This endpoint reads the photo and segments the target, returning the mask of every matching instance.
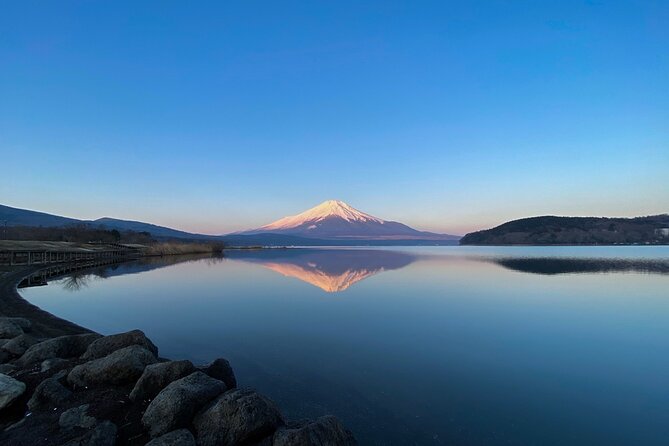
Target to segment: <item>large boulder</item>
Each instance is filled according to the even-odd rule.
[[[116,444],[117,428],[115,424],[110,421],[106,420],[97,424],[93,429],[74,439],[73,439],[62,446],[115,446]]]
[[[15,356],[20,356],[24,354],[31,346],[36,344],[39,341],[32,336],[28,334],[22,334],[12,339],[3,345],[2,348],[6,351]]]
[[[234,372],[228,361],[223,358],[218,358],[201,370],[208,375],[225,383],[228,389],[233,389],[237,387],[237,384]]]
[[[19,324],[9,318],[0,318],[0,338],[13,338],[19,336],[24,333],[24,331]]]
[[[153,354],[143,347],[137,345],[133,345],[116,351],[107,356],[74,367],[67,377],[68,381],[72,386],[89,387],[108,385],[119,385],[133,383],[141,376],[146,366],[155,363],[157,360]]]
[[[51,378],[46,379],[39,384],[35,390],[31,398],[28,402],[28,407],[31,411],[49,409],[54,409],[60,406],[70,398],[73,393],[59,382],[59,379],[66,374],[62,372]]]
[[[180,429],[166,434],[152,440],[144,446],[196,446],[196,442],[195,439],[190,431],[186,429]]]
[[[87,442],[86,446],[116,446],[117,426],[110,421],[106,420],[97,424],[90,436]]]
[[[217,398],[194,419],[194,424],[200,446],[219,446],[247,444],[261,440],[273,434],[284,422],[279,410],[273,402],[253,390],[245,389],[239,389],[225,393]]]
[[[19,326],[24,332],[28,332],[32,330],[32,325],[31,321],[25,318],[19,317],[0,317],[0,323],[4,321],[9,321]]]
[[[197,371],[173,382],[163,389],[149,405],[143,415],[142,422],[149,431],[152,437],[161,436],[173,430],[189,426],[195,413],[210,401],[227,389],[223,382],[210,377],[201,372]]]
[[[188,360],[172,361],[154,364],[147,366],[129,396],[130,401],[144,401],[153,399],[159,392],[172,382],[183,377],[187,376],[196,371],[194,365]]]
[[[65,359],[59,358],[53,358],[45,360],[41,363],[40,368],[41,372],[44,372],[56,369],[61,369],[66,368],[70,365],[70,361]]]
[[[50,339],[36,344],[32,346],[21,356],[17,362],[22,366],[26,366],[38,362],[53,358],[68,358],[77,357],[84,353],[90,344],[101,336],[94,333],[89,334],[73,335],[68,335]]]
[[[0,367],[0,374],[4,374],[8,375],[18,369],[17,368],[15,365],[11,364],[1,364]]]
[[[81,358],[87,360],[101,358],[108,355],[117,350],[133,345],[139,345],[151,352],[154,356],[158,357],[158,349],[145,335],[141,330],[133,330],[128,332],[101,337],[90,344]]]
[[[26,391],[26,385],[22,382],[3,374],[0,374],[0,410],[1,410],[9,406]]]
[[[347,430],[339,420],[333,416],[324,416],[314,421],[310,421],[298,426],[279,429],[274,436],[273,446],[355,446],[357,443],[351,432]]]
[[[67,410],[60,415],[59,422],[59,426],[63,429],[72,429],[78,427],[88,429],[94,426],[98,422],[95,418],[87,414],[89,408],[89,404],[85,404],[68,410]]]

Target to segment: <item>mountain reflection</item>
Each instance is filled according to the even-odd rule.
[[[237,260],[258,264],[286,276],[295,278],[332,293],[346,290],[352,285],[362,280],[384,271],[399,269],[408,265],[416,260],[416,256],[402,252],[382,250],[350,249],[321,250],[317,249],[288,249],[284,250],[234,251],[226,252],[226,257]]]
[[[549,275],[563,274],[586,273],[631,272],[638,273],[669,274],[669,260],[631,259],[578,258],[507,258],[492,258],[488,260],[508,269],[526,273]]]

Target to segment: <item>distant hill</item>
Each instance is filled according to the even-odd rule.
[[[460,245],[599,245],[622,244],[669,244],[669,214],[631,218],[575,217],[541,216],[510,221],[491,229],[479,231],[467,234],[460,241]]]
[[[190,233],[148,223],[110,218],[106,217],[95,220],[83,220],[53,215],[41,212],[16,208],[0,205],[0,225],[6,221],[9,226],[57,227],[64,227],[76,225],[85,225],[92,228],[115,229],[123,231],[148,232],[155,237],[163,238],[196,239],[205,239],[216,238],[214,236]]]

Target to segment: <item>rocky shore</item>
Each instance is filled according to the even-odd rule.
[[[55,445],[80,446],[147,445],[154,446],[198,445],[203,446],[225,445],[300,446],[357,445],[351,433],[332,415],[313,420],[287,421],[274,403],[254,390],[238,387],[234,372],[227,360],[220,358],[207,365],[197,366],[186,360],[172,361],[160,357],[158,349],[140,330],[103,336],[57,318],[24,301],[16,291],[16,284],[32,270],[0,272],[0,444],[22,446]]]

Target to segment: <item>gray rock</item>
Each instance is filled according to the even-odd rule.
[[[86,352],[82,355],[82,359],[97,359],[108,355],[117,350],[133,345],[139,345],[150,351],[154,356],[158,357],[158,349],[145,335],[141,330],[133,330],[128,332],[102,337],[96,340],[87,348]]]
[[[84,405],[67,410],[60,415],[59,422],[59,426],[63,429],[71,429],[77,427],[89,429],[95,425],[97,421],[94,417],[87,415],[89,405],[85,403]]]
[[[245,389],[240,389],[227,392],[221,395],[195,417],[194,424],[197,434],[199,446],[218,446],[246,444],[261,440],[273,434],[284,422],[279,410],[273,402],[253,390]]]
[[[150,441],[144,446],[196,446],[196,443],[195,439],[190,431],[186,429],[180,429],[166,434]]]
[[[86,446],[115,446],[116,443],[117,429],[116,425],[110,421],[106,420],[99,423],[95,428],[91,434]]]
[[[28,402],[28,408],[32,411],[55,408],[59,407],[70,398],[72,392],[66,388],[58,381],[59,377],[55,377],[46,379],[39,384],[35,390],[31,398]]]
[[[143,415],[142,422],[149,431],[152,437],[161,436],[173,430],[188,426],[196,412],[217,396],[227,389],[223,382],[212,378],[201,372],[197,371],[189,375],[173,382],[163,389],[149,405]]]
[[[208,375],[225,383],[228,389],[233,389],[237,387],[236,379],[232,368],[227,360],[223,358],[218,358],[201,370]]]
[[[21,326],[16,323],[9,318],[0,318],[0,338],[14,338],[24,333],[24,331]]]
[[[0,374],[0,410],[1,410],[9,406],[26,391],[26,385],[22,382],[8,376],[4,374]]]
[[[8,352],[0,349],[0,364],[4,364],[8,362],[12,359],[12,355]]]
[[[84,353],[90,344],[101,335],[93,333],[89,334],[75,335],[68,335],[50,339],[36,344],[30,347],[17,362],[21,365],[25,366],[48,359],[55,358],[68,358],[77,357]]]
[[[45,360],[41,364],[41,372],[45,372],[54,369],[67,367],[70,363],[70,361],[65,359],[59,358],[54,358]]]
[[[133,345],[116,351],[107,356],[77,366],[68,374],[68,381],[71,385],[83,387],[107,385],[117,385],[133,383],[141,376],[146,366],[155,363],[157,360],[151,352],[140,346]]]
[[[4,346],[5,344],[11,340],[12,339],[0,339],[0,348]]]
[[[171,382],[189,375],[197,370],[190,361],[183,360],[181,361],[173,361],[153,364],[146,367],[143,373],[137,382],[129,397],[130,401],[143,401],[152,399]]]
[[[115,446],[116,443],[117,429],[116,425],[109,421],[102,421],[96,425],[94,429],[76,438],[71,440],[62,446]]]
[[[10,364],[4,364],[0,365],[0,374],[8,374],[16,370],[18,368],[14,365]]]
[[[273,446],[355,446],[357,443],[351,432],[347,430],[339,420],[333,416],[324,416],[314,421],[310,421],[298,427],[279,429],[274,436]]]
[[[20,356],[24,354],[27,350],[30,347],[39,341],[29,334],[22,334],[12,339],[3,345],[2,348],[6,351],[15,356]]]
[[[31,331],[32,325],[31,321],[25,318],[19,317],[0,317],[0,322],[5,321],[9,321],[19,326],[24,332],[28,332]]]

